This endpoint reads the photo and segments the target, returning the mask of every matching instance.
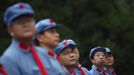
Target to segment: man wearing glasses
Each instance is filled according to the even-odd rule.
[[[96,47],[92,49],[91,50],[89,56],[92,63],[93,63],[92,68],[90,71],[91,75],[106,75],[105,71],[104,70],[105,61],[106,57],[106,49],[102,47],[98,46],[99,47]]]
[[[91,75],[89,74],[88,74],[87,70],[83,69],[80,65],[79,67],[79,60],[78,62],[79,58],[79,51],[77,49],[76,44],[73,40],[69,39],[65,40],[62,40],[64,41],[60,42],[58,46],[56,47],[55,52],[59,57],[61,62],[65,67],[67,70],[67,75]]]

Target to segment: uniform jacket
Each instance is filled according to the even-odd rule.
[[[3,66],[8,74],[9,75],[41,75],[39,68],[36,63],[33,57],[31,52],[29,51],[31,50],[23,50],[23,49],[19,47],[20,43],[18,40],[14,39],[13,39],[11,44],[6,50],[0,59],[0,62]],[[49,56],[47,51],[39,47],[34,46],[34,48],[39,57],[43,64],[43,65],[47,71],[48,75],[64,75],[64,71],[60,69],[62,68],[60,67],[56,67],[60,64],[57,65],[57,63],[55,63],[55,66],[53,62],[58,62],[54,60],[56,59],[52,60],[53,59],[49,57],[51,56]]]

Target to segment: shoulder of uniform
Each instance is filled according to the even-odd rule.
[[[85,71],[86,71],[90,72],[89,71],[87,68],[83,67],[81,68]]]
[[[39,46],[35,46],[35,49],[38,51],[47,53],[47,49],[43,48]]]

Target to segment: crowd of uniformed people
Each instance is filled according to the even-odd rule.
[[[80,53],[79,52],[79,48],[77,47],[77,43],[71,39],[65,38],[63,41],[59,42],[60,40],[60,35],[58,31],[58,29],[61,27],[51,19],[49,18],[40,20],[40,21],[36,23],[35,17],[35,13],[32,7],[27,3],[24,3],[20,2],[13,5],[9,6],[6,10],[4,14],[4,22],[6,26],[8,31],[12,38],[11,44],[9,46],[0,57],[0,75],[117,75],[112,66],[114,62],[114,57],[113,59],[112,51],[107,47],[98,46],[93,48],[90,51],[89,58],[90,59],[86,61],[91,61],[93,65],[92,64],[91,70],[89,70],[82,66],[79,62]]]

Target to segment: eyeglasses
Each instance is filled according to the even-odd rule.
[[[107,55],[104,54],[96,54],[93,56],[100,57],[100,56],[104,57]]]

